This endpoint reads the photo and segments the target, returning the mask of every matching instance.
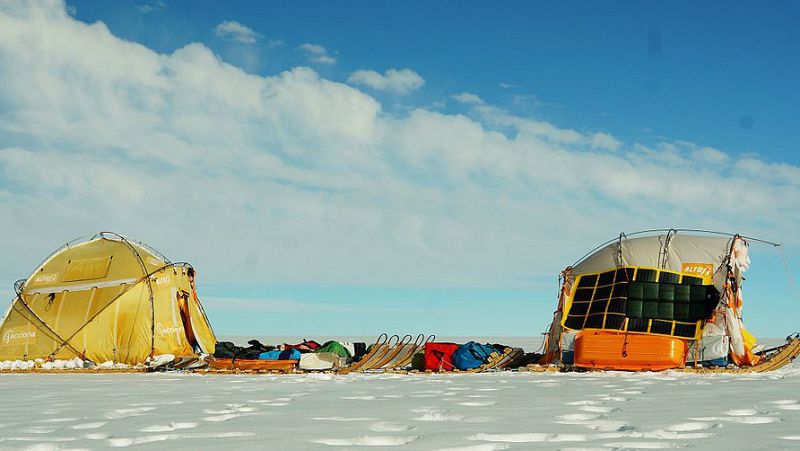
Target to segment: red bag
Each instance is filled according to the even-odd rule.
[[[433,371],[452,371],[455,367],[453,363],[452,355],[460,345],[453,343],[440,343],[430,342],[425,344],[424,357],[425,355],[425,369]]]
[[[315,341],[311,340],[305,340],[301,343],[292,345],[284,343],[284,344],[277,346],[280,351],[296,349],[302,353],[313,352],[320,348],[322,346]]]

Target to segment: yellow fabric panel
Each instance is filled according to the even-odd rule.
[[[150,338],[151,322],[149,295],[145,283],[140,283],[128,290],[100,313],[83,329],[82,333],[75,336],[70,342],[74,347],[83,351],[85,343],[86,358],[99,363],[110,361],[132,364],[141,363],[150,355],[151,342]]]
[[[111,256],[98,257],[81,259],[74,259],[68,262],[62,281],[65,282],[70,282],[105,278],[108,273],[112,258]]]
[[[152,272],[165,265],[161,260],[137,245],[129,245],[122,241],[100,238],[87,242],[78,244],[57,253],[44,263],[28,280],[23,291],[53,287],[58,287],[74,285],[85,285],[87,281],[72,278],[68,273],[71,263],[82,261],[87,262],[106,259],[110,261],[106,274],[102,277],[90,281],[101,284],[105,281],[110,281],[130,279],[141,279],[147,273]],[[144,264],[144,271],[137,257],[137,252]],[[84,270],[74,269],[79,272]]]
[[[187,340],[181,315],[178,305],[178,295],[180,283],[180,278],[172,267],[153,274],[151,285],[154,293],[154,310],[156,321],[154,331],[154,355],[173,354],[177,356],[185,356],[194,355],[191,345]]]
[[[743,337],[746,349],[747,349],[751,350],[755,345],[757,341],[757,339],[748,331],[744,328],[741,328],[741,332]]]
[[[32,310],[64,339],[68,339],[74,334],[89,320],[111,303],[122,293],[129,289],[132,285],[121,285],[103,288],[98,288],[82,291],[45,294],[24,295]],[[82,350],[86,347],[82,344],[75,349]]]
[[[57,342],[49,330],[40,323],[19,301],[15,299],[4,323],[0,327],[0,360],[33,359],[39,358],[47,359],[55,348]]]
[[[54,326],[54,325],[61,306],[64,293],[56,293],[52,294],[48,294],[36,295],[31,297],[25,296],[27,303],[38,317],[57,332],[59,331]]]

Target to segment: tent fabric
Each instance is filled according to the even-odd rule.
[[[79,357],[97,362],[111,361],[129,364],[143,363],[148,357],[163,354],[182,356],[195,355],[195,348],[204,352],[212,352],[216,339],[196,295],[194,287],[194,269],[187,265],[173,265],[159,254],[143,245],[114,234],[105,233],[96,235],[87,241],[63,247],[46,259],[21,286],[0,326],[0,360],[47,358],[69,359]]]
[[[692,265],[709,265],[712,271],[717,272],[722,266],[730,252],[732,237],[686,235],[679,232],[674,234],[663,234],[651,236],[625,238],[607,245],[581,261],[572,268],[571,275],[576,276],[584,274],[598,273],[626,266],[648,267],[683,272]]]

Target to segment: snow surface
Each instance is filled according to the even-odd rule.
[[[800,365],[794,364],[775,372],[762,374],[619,373],[591,373],[380,374],[212,375],[180,373],[62,374],[0,373],[0,449],[93,449],[117,447],[144,449],[255,449],[302,450],[389,449],[484,451],[508,449],[563,449],[582,450],[695,448],[700,449],[800,449]]]

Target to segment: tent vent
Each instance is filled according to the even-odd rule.
[[[78,259],[70,261],[65,271],[63,278],[63,282],[71,282],[104,278],[107,276],[112,258],[110,255],[103,257],[90,258],[82,259]]]

